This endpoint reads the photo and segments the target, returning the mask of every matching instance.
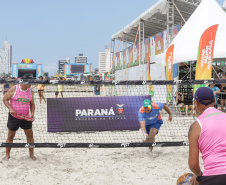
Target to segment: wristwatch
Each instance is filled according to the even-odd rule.
[[[203,173],[201,170],[201,175],[196,177],[196,181],[201,182]]]

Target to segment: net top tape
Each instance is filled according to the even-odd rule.
[[[59,85],[57,84],[70,85],[177,85],[196,84],[208,84],[206,85],[213,84],[226,84],[226,79],[208,80],[150,80],[129,80],[121,81],[113,80],[111,81],[95,80],[86,81],[82,80],[52,80],[48,79],[46,80],[26,79],[8,79],[10,80],[4,79],[0,79],[0,84],[52,84]]]

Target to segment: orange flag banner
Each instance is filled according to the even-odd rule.
[[[174,48],[174,44],[172,45],[167,49],[166,54],[166,79],[168,80],[172,80],[173,74],[173,58]],[[171,100],[171,85],[167,85],[167,95],[168,101]]]
[[[195,80],[207,80],[211,79],[212,71],[212,64],[214,48],[216,33],[219,25],[217,24],[208,28],[202,35],[199,43],[199,47],[197,59],[196,68]],[[196,85],[195,84],[193,94],[199,87],[203,86],[205,86],[207,85],[199,84],[201,85]]]

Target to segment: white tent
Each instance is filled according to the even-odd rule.
[[[201,36],[206,29],[215,24],[219,24],[219,26],[216,34],[215,45],[214,51],[213,58],[226,58],[226,46],[225,48],[226,42],[226,14],[220,6],[215,0],[202,0],[201,4],[197,8],[180,31],[171,44],[174,44],[174,55],[173,64],[182,62],[187,61],[197,60],[198,49]]]

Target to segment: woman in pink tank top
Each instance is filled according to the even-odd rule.
[[[193,184],[197,184],[202,185],[226,185],[226,124],[225,122],[226,118],[226,114],[220,111],[214,107],[215,101],[214,97],[213,92],[210,88],[206,87],[200,87],[196,92],[194,96],[197,109],[201,115],[197,119],[191,126],[189,132],[189,166],[191,170],[195,175],[192,181]],[[204,172],[201,171],[199,164],[199,151],[201,152],[204,165]]]

